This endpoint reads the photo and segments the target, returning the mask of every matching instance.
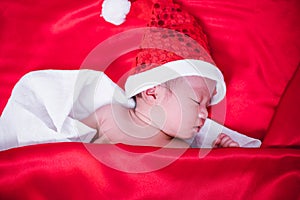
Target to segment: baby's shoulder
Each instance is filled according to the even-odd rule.
[[[97,109],[96,114],[98,118],[98,120],[110,119],[114,116],[127,112],[125,111],[129,109],[119,104],[106,104],[108,105],[101,106],[101,107]]]

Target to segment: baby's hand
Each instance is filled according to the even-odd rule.
[[[239,147],[239,144],[233,140],[227,135],[223,133],[221,133],[217,138],[213,144],[213,148],[228,147]]]

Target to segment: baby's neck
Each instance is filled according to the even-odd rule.
[[[143,113],[135,109],[128,109],[129,115],[131,117],[131,121],[136,125],[133,126],[136,126],[140,128],[143,128],[143,131],[137,131],[140,137],[145,138],[151,138],[155,140],[160,143],[161,143],[159,146],[162,144],[169,143],[167,142],[173,138],[171,137],[155,126],[150,118]]]
[[[148,116],[148,115],[136,108],[132,108],[134,109],[129,109],[129,113],[133,121],[134,122],[138,125],[143,126],[152,126],[152,124],[151,120]]]

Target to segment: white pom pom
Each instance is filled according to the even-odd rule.
[[[130,11],[131,3],[127,0],[105,0],[102,5],[102,14],[99,16],[102,16],[105,20],[106,21],[111,23],[115,25],[119,25],[123,23],[125,20],[126,16],[129,12]]]

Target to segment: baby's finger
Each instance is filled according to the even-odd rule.
[[[222,147],[228,147],[228,146],[232,141],[230,137],[228,136],[226,136],[222,138],[220,144]]]
[[[223,144],[221,141],[222,146],[225,147],[239,147],[239,144],[233,140],[228,136],[227,135],[228,138],[224,138],[224,140]],[[226,142],[225,140],[226,139]]]
[[[226,134],[222,133],[218,135],[218,138],[222,139],[227,136]]]
[[[226,134],[222,133],[220,134],[219,134],[217,138],[213,143],[212,147],[215,148],[223,147],[221,143],[221,142],[223,139],[223,138],[227,136]]]
[[[231,141],[233,142],[229,144],[229,147],[239,147],[239,144],[237,142]]]
[[[236,143],[230,138],[228,142],[226,143],[226,147],[230,147],[233,143]]]
[[[216,148],[219,147],[221,140],[219,137],[214,141],[212,146],[214,147],[212,148]]]

